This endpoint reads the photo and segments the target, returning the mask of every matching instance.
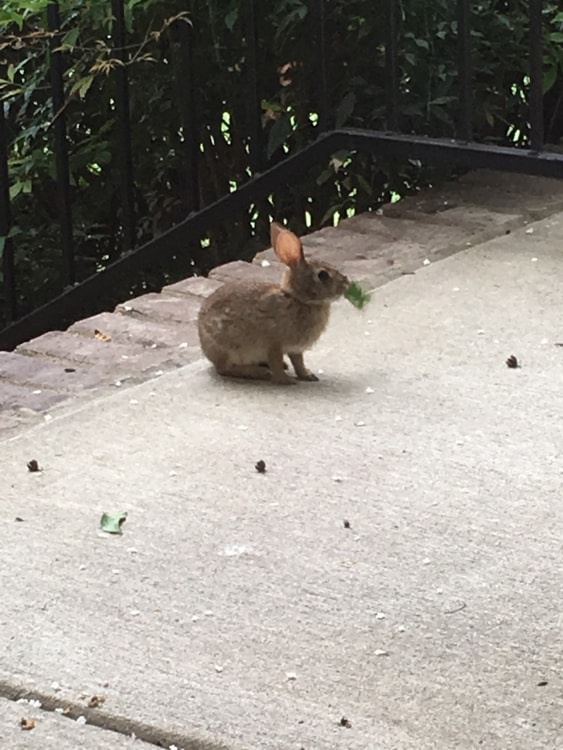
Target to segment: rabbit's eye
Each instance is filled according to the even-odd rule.
[[[319,280],[323,282],[325,282],[329,280],[330,279],[330,275],[326,270],[322,269],[317,274]]]

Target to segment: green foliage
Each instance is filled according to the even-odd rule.
[[[137,226],[136,244],[144,243],[182,220],[191,209],[181,104],[188,84],[181,64],[181,31],[191,31],[197,137],[198,204],[204,206],[239,187],[252,173],[251,162],[263,170],[315,139],[320,103],[317,38],[308,0],[274,0],[257,4],[259,16],[258,65],[259,107],[249,99],[246,33],[240,0],[193,0],[189,15],[181,11],[187,4],[168,0],[126,0],[125,10]],[[46,33],[46,0],[7,0],[0,7],[0,99],[4,101],[9,137],[10,194],[13,200],[13,234],[21,311],[47,299],[59,288],[60,231],[53,136],[53,120],[64,113],[68,136],[78,279],[100,270],[122,253],[122,224],[114,72],[121,63],[111,45],[111,3],[107,0],[60,0],[61,33]],[[359,211],[375,209],[393,193],[405,194],[446,174],[414,161],[400,162],[359,153],[339,153],[312,172],[304,173],[298,186],[283,186],[225,226],[211,226],[204,237],[186,239],[186,253],[147,272],[116,291],[116,300],[239,256],[247,258],[267,244],[269,216],[288,219],[296,232],[318,227]],[[528,0],[484,0],[473,4],[474,128],[477,140],[526,146],[528,139]],[[454,138],[459,114],[458,100],[456,3],[448,0],[402,0],[400,17],[399,102],[401,130]],[[385,23],[381,4],[366,0],[332,0],[327,6],[329,125],[386,129]],[[548,139],[555,141],[563,136],[563,14],[554,1],[544,8],[546,118]],[[53,48],[63,51],[66,102],[62,112],[53,112],[48,72]],[[260,116],[260,143],[249,142],[250,118]]]
[[[21,32],[26,21],[33,18],[47,7],[49,0],[27,0],[25,3],[20,0],[4,0],[0,8],[0,28],[7,28],[13,23]]]

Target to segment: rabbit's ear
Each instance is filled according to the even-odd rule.
[[[271,228],[271,237],[272,245],[276,254],[280,261],[289,266],[293,266],[298,264],[304,259],[302,246],[300,240],[294,233],[277,223],[272,223]]]
[[[278,236],[281,232],[286,231],[284,226],[277,222],[271,222],[270,235],[272,247],[275,249]]]

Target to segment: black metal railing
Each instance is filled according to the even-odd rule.
[[[197,165],[199,140],[196,123],[194,94],[197,74],[192,65],[195,30],[188,24],[178,22],[172,30],[178,48],[183,90],[179,102],[183,132],[183,167],[186,190],[185,220],[135,249],[137,223],[131,130],[127,65],[117,65],[114,76],[119,172],[119,189],[122,254],[103,269],[82,279],[76,278],[75,247],[72,219],[72,194],[68,162],[63,61],[56,34],[51,40],[51,74],[58,215],[60,223],[60,293],[37,309],[18,319],[17,298],[16,237],[9,236],[13,220],[8,188],[9,141],[3,109],[0,105],[0,235],[2,244],[3,300],[7,325],[0,333],[0,348],[10,349],[25,340],[99,309],[101,298],[140,270],[162,263],[165,259],[182,255],[212,227],[235,216],[237,212],[263,200],[282,184],[298,182],[307,169],[323,169],[333,154],[341,150],[358,151],[392,159],[416,159],[430,164],[509,171],[563,178],[563,155],[544,150],[543,100],[542,0],[529,0],[529,142],[527,148],[473,141],[472,9],[469,0],[457,0],[458,78],[458,118],[456,139],[399,132],[401,126],[399,45],[400,21],[398,0],[387,0],[385,24],[385,130],[346,128],[332,129],[328,62],[330,55],[326,16],[330,0],[312,0],[309,4],[318,56],[315,139],[299,151],[268,165],[264,160],[260,114],[258,59],[260,53],[257,17],[261,4],[254,0],[241,2],[244,35],[246,75],[246,136],[249,178],[242,186],[207,205],[200,206]],[[125,64],[126,34],[122,0],[111,0],[113,23],[112,37],[116,57]],[[56,1],[48,6],[48,28],[55,33],[60,26]]]

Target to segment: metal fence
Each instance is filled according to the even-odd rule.
[[[322,169],[333,154],[343,149],[450,166],[494,169],[563,178],[563,155],[544,150],[543,95],[542,0],[529,0],[529,140],[528,149],[473,141],[472,7],[469,0],[457,0],[459,121],[456,140],[399,132],[401,119],[399,96],[399,0],[387,0],[384,7],[385,43],[386,130],[332,128],[328,60],[331,53],[328,47],[325,16],[331,0],[311,0],[309,5],[318,50],[316,78],[318,82],[316,108],[318,116],[314,139],[302,149],[266,169],[260,155],[261,130],[259,108],[257,20],[262,5],[256,0],[242,0],[240,6],[243,15],[246,79],[248,164],[250,176],[245,184],[208,205],[198,206],[197,168],[198,134],[194,116],[193,99],[197,73],[190,63],[197,30],[187,24],[178,24],[179,63],[184,81],[184,97],[179,101],[185,146],[183,162],[187,184],[186,218],[171,229],[135,249],[134,173],[129,108],[128,74],[126,65],[115,67],[114,78],[120,184],[122,255],[101,270],[83,279],[76,276],[76,239],[73,231],[72,202],[65,117],[65,90],[63,60],[56,35],[51,39],[50,76],[54,134],[54,153],[60,228],[59,284],[64,290],[47,303],[20,318],[17,302],[17,237],[9,236],[13,223],[9,191],[8,157],[11,146],[3,109],[0,105],[0,236],[2,244],[2,296],[8,325],[0,333],[0,348],[8,349],[49,329],[64,325],[78,316],[99,310],[101,296],[142,269],[160,263],[165,258],[185,253],[191,239],[199,237],[211,227],[266,197],[280,182],[291,183],[298,180],[306,169]],[[126,35],[123,0],[112,0],[112,37],[115,57],[125,59]],[[47,15],[49,29],[54,32],[60,27],[58,3],[50,2]]]

